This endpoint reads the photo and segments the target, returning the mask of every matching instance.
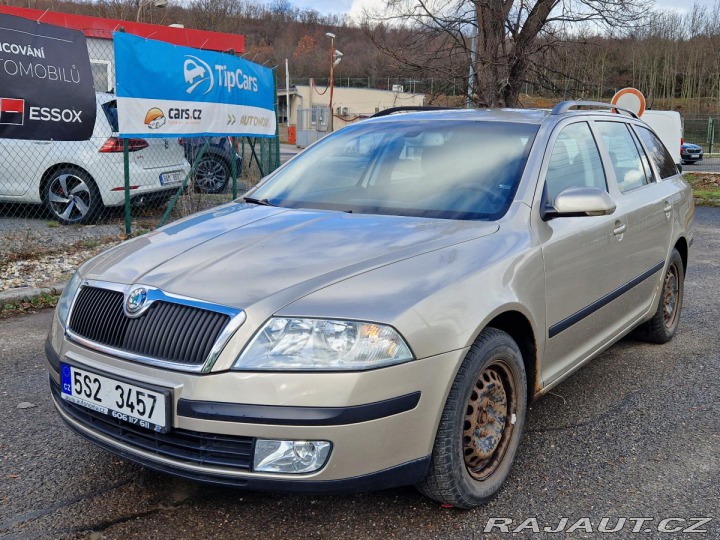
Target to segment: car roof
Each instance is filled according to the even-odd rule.
[[[595,102],[575,101],[566,101],[558,104],[552,109],[524,109],[504,108],[464,109],[428,107],[428,111],[423,107],[400,107],[385,111],[363,122],[380,122],[385,121],[400,122],[435,121],[440,120],[526,123],[531,124],[542,124],[548,121],[556,122],[564,118],[575,116],[590,116],[629,120],[638,118],[624,109],[620,109],[623,113],[618,112],[611,104]],[[584,107],[579,109],[572,109],[572,107]]]
[[[421,111],[409,111],[365,120],[365,122],[381,122],[385,121],[398,122],[413,122],[426,120],[431,121],[443,120],[486,121],[540,124],[550,115],[550,110],[542,109],[512,109],[504,108],[502,109],[445,109]]]

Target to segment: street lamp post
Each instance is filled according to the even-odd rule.
[[[139,0],[138,4],[138,8],[136,18],[136,22],[140,22],[143,9],[144,6],[151,4],[157,8],[165,8],[168,4],[168,0]]]
[[[328,32],[325,35],[331,39],[330,60],[330,96],[329,100],[330,118],[330,132],[332,132],[334,128],[333,97],[334,89],[334,69],[341,61],[343,55],[340,51],[335,49],[334,44],[335,34]]]

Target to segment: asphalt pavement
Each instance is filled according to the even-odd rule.
[[[276,539],[293,538],[334,539],[436,539],[511,538],[498,527],[484,534],[489,524],[504,524],[520,538],[675,538],[686,537],[720,538],[720,344],[717,322],[720,318],[720,209],[698,208],[696,242],[691,251],[683,315],[677,337],[663,347],[625,339],[588,364],[532,406],[517,461],[500,495],[488,505],[469,512],[443,507],[422,497],[411,487],[351,496],[325,496],[266,494],[206,486],[161,475],[123,461],[82,440],[62,424],[50,401],[43,349],[51,312],[0,321],[0,537],[16,539]],[[605,531],[613,529],[625,518],[619,533],[599,533],[603,518]],[[700,535],[681,532],[690,527],[708,532]],[[544,532],[559,528],[565,532]]]
[[[705,157],[703,160],[693,163],[682,164],[683,172],[714,173],[720,173],[720,157]]]

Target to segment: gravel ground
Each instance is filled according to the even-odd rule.
[[[124,224],[119,221],[90,225],[50,226],[51,220],[38,218],[7,217],[0,214],[0,261],[15,254],[37,253],[48,252],[71,247],[85,242],[94,243],[109,238],[117,238],[124,233]]]
[[[68,280],[74,271],[85,261],[118,242],[110,243],[104,243],[89,249],[82,249],[62,250],[59,254],[48,255],[37,258],[0,263],[0,291],[22,292],[24,289],[49,287]]]
[[[720,344],[714,322],[720,318],[720,209],[698,208],[696,242],[691,252],[683,316],[677,337],[666,346],[649,345],[625,339],[588,364],[531,407],[518,457],[506,485],[494,501],[471,512],[442,508],[408,488],[350,496],[273,495],[210,487],[154,473],[115,457],[82,440],[63,425],[49,400],[43,345],[52,314],[46,312],[0,322],[0,367],[4,380],[0,395],[0,537],[11,539],[255,539],[311,538],[316,539],[452,539],[509,538],[510,534],[483,532],[490,518],[512,518],[511,529],[534,517],[541,533],[532,532],[533,522],[513,536],[525,538],[682,538],[682,533],[658,533],[660,519],[677,518],[670,526],[689,527],[691,518],[712,518],[701,538],[720,538]],[[612,535],[597,533],[602,517],[610,518],[610,528],[620,518],[653,518],[632,534],[636,521],[629,521],[621,531]],[[584,526],[563,534],[542,533],[544,527],[556,527],[564,516],[572,524],[587,517],[593,533]]]
[[[85,226],[48,226],[48,220],[39,219],[0,217],[0,292],[10,290],[34,287],[42,287],[65,280],[83,262],[103,250],[121,241],[124,226],[117,223],[109,223]]]

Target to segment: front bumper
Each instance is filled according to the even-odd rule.
[[[703,154],[702,150],[697,151],[699,152],[681,152],[681,159],[685,161],[698,161],[703,159]]]
[[[60,355],[47,342],[46,351],[51,368],[50,377],[54,403],[64,421],[76,432],[105,449],[139,464],[174,475],[209,483],[266,491],[335,492],[356,492],[418,483],[426,475],[438,421],[460,352],[370,372],[347,374],[324,374],[338,399],[326,406],[308,407],[307,394],[324,394],[311,386],[301,391],[298,385],[280,404],[254,403],[249,395],[239,403],[207,401],[212,382],[220,390],[236,380],[242,388],[242,378],[259,379],[256,385],[262,388],[272,374],[240,374],[229,372],[202,375],[174,372],[123,361],[80,347],[63,339]],[[119,377],[133,376],[139,381],[162,382],[172,390],[172,429],[164,435],[121,423],[109,417],[72,404],[60,398],[59,375],[61,359],[66,362]],[[277,474],[252,472],[252,454],[256,438],[303,440],[330,440],[334,445],[328,461],[319,471],[307,474]],[[377,385],[382,380],[387,399],[358,403],[358,391]],[[307,374],[295,374],[296,383],[309,380]],[[285,374],[281,386],[286,386],[289,375]]]

